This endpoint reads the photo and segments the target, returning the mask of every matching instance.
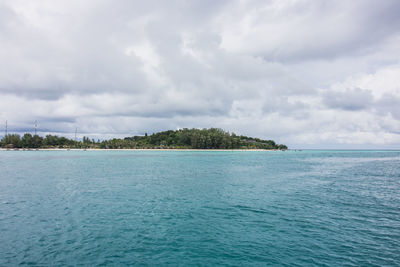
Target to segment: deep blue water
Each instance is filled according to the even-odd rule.
[[[0,151],[0,266],[29,265],[38,266],[93,265],[153,265],[250,266],[281,265],[292,266],[400,266],[400,151],[325,151],[279,152],[123,151]]]

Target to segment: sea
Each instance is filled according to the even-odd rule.
[[[0,151],[0,266],[400,266],[400,151],[342,151],[338,150],[264,151],[72,151]]]

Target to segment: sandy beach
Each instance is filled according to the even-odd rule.
[[[256,152],[263,151],[263,152],[267,151],[272,152],[277,151],[281,151],[283,150],[272,149],[274,150],[260,149],[163,149],[110,149],[90,149],[92,148],[84,149],[77,149],[73,148],[69,149],[65,148],[50,148],[30,149],[26,149],[22,148],[16,149],[12,149],[0,148],[0,151],[194,151],[223,151],[228,152],[226,151],[245,152],[253,151]]]

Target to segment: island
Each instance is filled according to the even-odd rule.
[[[257,138],[249,137],[228,132],[218,128],[202,129],[191,129],[185,128],[177,130],[171,130],[154,133],[150,135],[135,136],[122,138],[115,138],[107,140],[97,140],[91,139],[85,136],[79,141],[56,135],[47,135],[44,137],[37,135],[33,135],[29,133],[25,133],[22,137],[17,134],[8,134],[3,137],[0,143],[0,148],[13,149],[50,149],[54,148],[71,149],[253,149],[276,150],[286,150],[287,146],[282,144],[278,144],[271,140],[264,140]]]

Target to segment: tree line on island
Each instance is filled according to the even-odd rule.
[[[127,137],[122,139],[116,138],[101,141],[92,139],[85,137],[79,141],[69,139],[65,137],[61,137],[54,135],[47,135],[44,137],[27,133],[22,136],[15,134],[8,134],[2,138],[0,144],[2,148],[25,148],[29,149],[44,148],[73,148],[114,149],[155,149],[159,148],[172,149],[275,149],[286,150],[288,146],[281,144],[277,144],[272,140],[263,140],[258,138],[254,138],[227,132],[221,129],[216,128],[204,129],[189,129],[186,128],[178,130],[171,130],[154,133],[150,135]]]

